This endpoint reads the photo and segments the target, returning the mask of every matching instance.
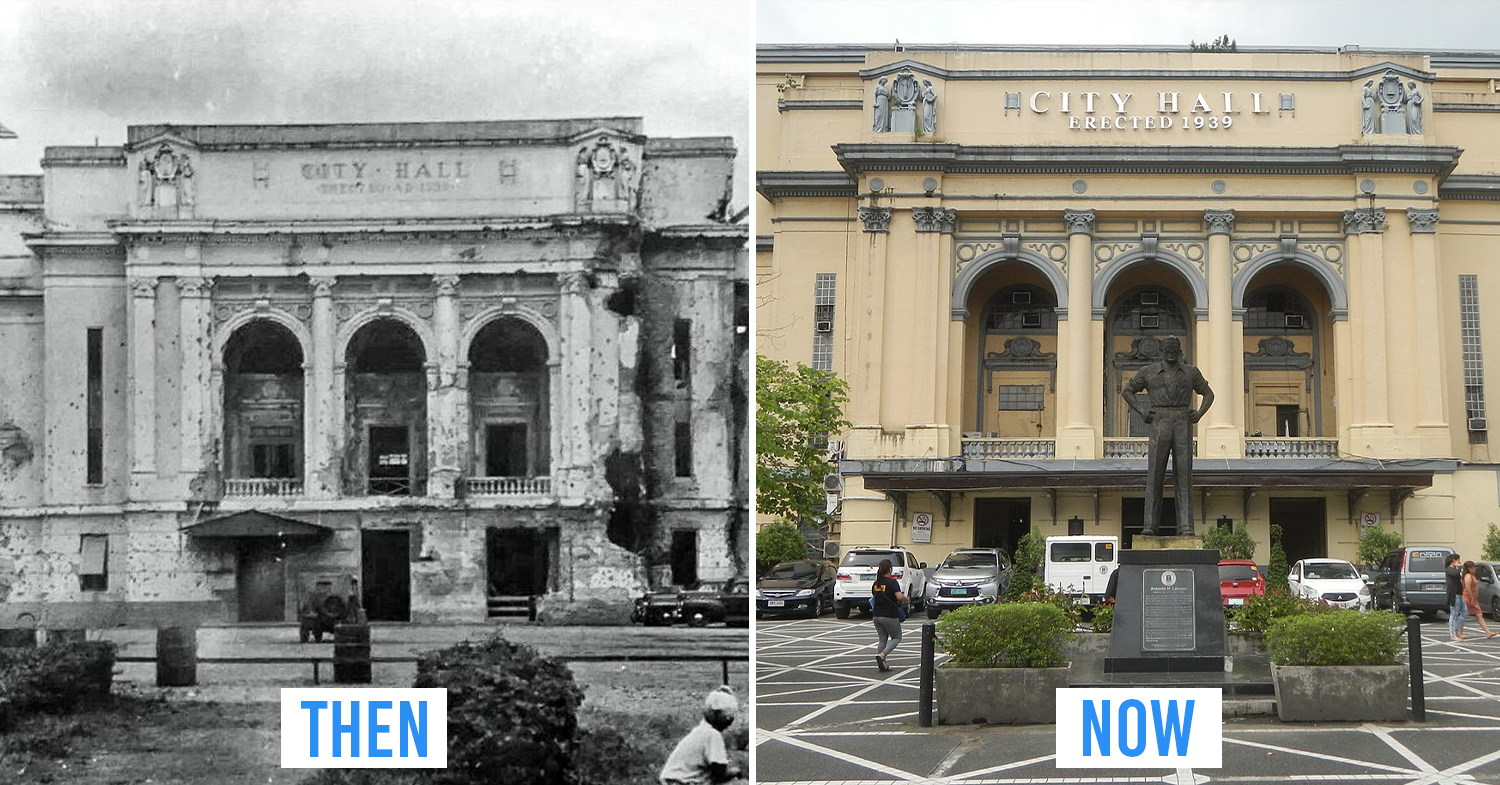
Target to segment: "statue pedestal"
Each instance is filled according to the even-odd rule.
[[[1217,565],[1219,557],[1218,551],[1197,549],[1141,549],[1141,540],[1167,540],[1202,541],[1195,537],[1136,537],[1131,550],[1121,550],[1114,621],[1105,668],[1105,673],[1130,672],[1172,673],[1177,672],[1223,672],[1229,655]]]
[[[891,115],[891,132],[913,132],[916,128],[916,111],[914,107],[897,107],[892,108]]]
[[[1132,539],[1131,549],[1144,551],[1151,550],[1204,550],[1203,536],[1199,535],[1176,536],[1178,535],[1161,536],[1135,535]]]

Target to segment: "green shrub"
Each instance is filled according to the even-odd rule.
[[[1018,667],[1025,668],[1056,667],[1064,664],[1062,646],[1073,625],[1064,611],[1055,605],[1043,603],[1001,603],[985,605],[972,605],[944,614],[937,623],[936,634],[939,645],[951,655],[953,664],[977,667]]]
[[[1500,527],[1497,527],[1495,523],[1489,523],[1487,530],[1487,534],[1483,543],[1482,550],[1483,561],[1500,561]]]
[[[497,635],[478,643],[463,642],[453,647],[425,654],[419,661],[413,687],[442,687],[448,689],[448,769],[436,774],[435,783],[520,782],[562,785],[571,781],[578,734],[577,710],[584,697],[564,662],[539,655],[532,647],[510,643]]]
[[[808,558],[809,548],[804,536],[795,524],[784,521],[776,521],[761,528],[756,534],[756,561],[761,572],[780,562],[800,560]]]
[[[1204,536],[1204,545],[1206,549],[1218,550],[1222,560],[1253,560],[1256,546],[1255,542],[1246,529],[1245,525],[1242,521],[1228,530],[1217,526],[1210,528]]]
[[[1042,565],[1045,554],[1045,538],[1034,530],[1022,536],[1013,555],[1011,579],[1003,598],[1012,601],[1019,601],[1028,592],[1045,585]]]
[[[1102,604],[1093,608],[1093,616],[1091,621],[1091,625],[1094,632],[1099,633],[1108,633],[1112,631],[1112,624],[1115,609],[1113,605],[1107,604]]]
[[[1071,594],[1055,590],[1038,579],[1033,588],[1019,596],[1017,601],[1025,603],[1040,603],[1052,605],[1062,610],[1067,617],[1070,624],[1075,625],[1081,622],[1085,607],[1079,605],[1075,596]]]
[[[1388,665],[1401,663],[1402,640],[1401,636],[1407,622],[1400,614],[1386,611],[1332,610],[1324,613],[1298,615],[1275,620],[1266,634],[1266,643],[1273,662],[1280,665]]]
[[[1402,536],[1393,530],[1389,530],[1382,527],[1368,527],[1361,532],[1357,553],[1357,558],[1360,564],[1378,564],[1382,562],[1386,554],[1390,551],[1402,547],[1403,543]]]
[[[1277,524],[1270,524],[1270,555],[1266,580],[1267,592],[1273,589],[1286,590],[1289,586],[1287,579],[1289,568],[1281,539],[1282,527]]]
[[[23,715],[35,712],[68,712],[107,698],[111,688],[116,652],[115,643],[99,641],[50,643],[38,648],[0,648],[0,731],[6,730]]]
[[[1324,613],[1331,610],[1330,606],[1293,595],[1284,589],[1278,590],[1267,590],[1266,595],[1258,595],[1247,597],[1244,606],[1232,607],[1227,611],[1227,619],[1234,629],[1250,632],[1265,632],[1276,620],[1313,613]]]

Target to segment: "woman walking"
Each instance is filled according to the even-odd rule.
[[[1488,638],[1493,638],[1497,635],[1489,629],[1483,617],[1483,611],[1478,598],[1478,580],[1476,575],[1473,561],[1465,561],[1462,571],[1463,591],[1463,599],[1469,613],[1477,622]],[[1465,640],[1462,627],[1460,627],[1457,640]]]
[[[902,637],[901,626],[902,607],[907,601],[899,583],[891,577],[893,566],[889,559],[884,559],[879,563],[876,577],[872,586],[872,617],[878,636],[878,644],[876,658],[878,669],[883,672],[892,670],[886,662],[886,656],[895,650]]]

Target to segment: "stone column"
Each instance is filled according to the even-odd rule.
[[[1417,429],[1423,455],[1444,455],[1451,451],[1447,410],[1447,377],[1444,372],[1444,345],[1441,340],[1417,347],[1414,372],[1407,375],[1405,381],[1412,387],[1416,408]],[[1436,226],[1439,219],[1438,210],[1434,209],[1410,209],[1406,210],[1411,234],[1411,252],[1413,283],[1411,294],[1413,299],[1412,318],[1416,326],[1443,324],[1440,312],[1441,299],[1438,284]]]
[[[132,438],[131,489],[133,498],[139,499],[148,491],[156,472],[155,388],[157,383],[155,314],[157,277],[131,279],[132,292],[131,361],[130,365]]]
[[[212,339],[209,328],[210,280],[189,277],[176,279],[179,295],[182,366],[181,381],[180,468],[190,484],[212,463],[207,445],[212,443],[208,436],[212,363]]]
[[[1204,213],[1209,235],[1206,262],[1208,277],[1209,340],[1205,359],[1209,361],[1205,373],[1216,394],[1215,404],[1206,415],[1203,431],[1204,443],[1201,457],[1241,457],[1243,453],[1243,391],[1235,386],[1236,365],[1243,365],[1243,350],[1236,348],[1232,296],[1232,269],[1231,236],[1235,214],[1233,210],[1209,210]]]
[[[1102,414],[1091,412],[1090,390],[1097,385],[1098,368],[1092,365],[1092,299],[1094,210],[1067,210],[1064,214],[1069,234],[1067,309],[1066,317],[1060,320],[1059,384],[1056,455],[1059,460],[1093,459],[1096,455],[1096,446]]]
[[[916,231],[917,256],[911,271],[910,310],[914,318],[912,341],[914,351],[908,371],[914,383],[910,385],[912,399],[907,406],[907,452],[921,454],[945,455],[948,442],[938,424],[945,421],[946,395],[946,378],[939,373],[939,362],[946,354],[947,330],[931,312],[943,312],[942,304],[948,301],[947,288],[940,285],[940,275],[948,268],[943,250],[951,236],[956,218],[956,210],[939,207],[911,207]]]
[[[1394,431],[1389,412],[1385,322],[1380,313],[1386,307],[1383,242],[1381,236],[1384,230],[1385,212],[1383,208],[1363,208],[1344,212],[1345,232],[1357,238],[1349,243],[1359,251],[1350,263],[1357,282],[1357,299],[1350,311],[1356,316],[1353,326],[1353,339],[1359,346],[1359,368],[1355,378],[1360,387],[1362,406],[1351,427],[1351,451],[1361,454],[1376,454],[1385,450]]]
[[[317,498],[331,498],[340,494],[341,483],[339,457],[342,447],[343,418],[336,408],[337,395],[335,385],[336,332],[332,292],[336,279],[332,277],[316,277],[309,279],[313,289],[312,315],[311,378],[307,384],[304,445],[305,458],[304,494]]]
[[[463,474],[461,458],[468,435],[460,430],[461,392],[458,385],[458,357],[460,338],[458,323],[457,296],[460,279],[457,275],[442,274],[432,277],[436,290],[434,322],[438,350],[435,384],[428,389],[428,495],[440,498],[454,497],[456,483]]]
[[[554,392],[560,400],[559,421],[553,424],[559,435],[560,454],[554,464],[556,491],[560,497],[580,499],[588,497],[594,489],[588,460],[591,441],[588,427],[591,419],[591,313],[587,275],[583,270],[560,274],[561,372],[562,386]]]
[[[853,351],[846,365],[851,384],[850,419],[854,430],[873,429],[877,435],[881,427],[882,352],[886,267],[886,244],[892,208],[860,207],[859,216],[863,223],[866,242],[856,261],[854,280],[857,296],[851,298],[856,328]],[[859,452],[860,457],[870,457],[868,453]]]
[[[952,274],[951,266],[954,255],[954,236],[957,214],[956,210],[938,208],[938,248],[936,264],[928,274],[940,282],[931,305],[935,343],[933,354],[935,363],[952,363],[951,351],[955,337],[950,313],[947,306],[951,299]],[[961,394],[956,402],[949,399],[952,394],[962,390],[963,367],[961,358],[957,364],[938,371],[944,366],[935,366],[934,373],[935,380],[934,401],[939,448],[939,454],[961,455]],[[960,352],[963,345],[962,322],[956,336]]]

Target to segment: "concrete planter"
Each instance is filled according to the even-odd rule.
[[[1312,721],[1364,721],[1397,722],[1406,720],[1409,691],[1409,670],[1407,665],[1352,666],[1281,666],[1272,664],[1272,674],[1279,719],[1289,722]]]
[[[1110,639],[1110,633],[1081,632],[1071,634],[1065,638],[1062,648],[1063,656],[1070,660],[1085,656],[1104,656],[1108,651]]]
[[[1056,689],[1068,687],[1070,667],[1046,668],[967,668],[944,666],[936,670],[934,687],[939,725],[952,725],[974,723],[1003,724],[1049,724],[1055,722]]]

